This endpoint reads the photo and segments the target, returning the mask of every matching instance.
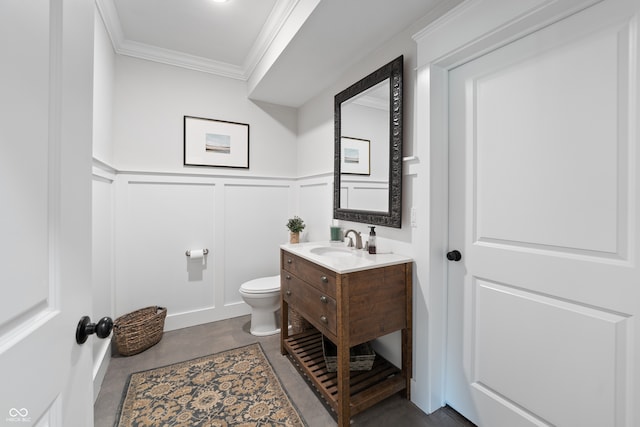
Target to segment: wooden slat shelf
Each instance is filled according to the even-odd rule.
[[[290,337],[283,341],[290,358],[298,370],[303,374],[334,412],[338,412],[338,386],[337,373],[327,371],[322,348],[322,334],[315,329],[311,329]],[[377,354],[372,369],[368,371],[351,371],[350,379],[350,401],[351,415],[354,415],[406,388],[406,380],[403,376],[401,370]]]

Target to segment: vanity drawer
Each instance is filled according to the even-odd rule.
[[[293,274],[318,290],[333,298],[336,298],[336,273],[321,267],[311,262],[283,250],[281,259],[282,263],[282,269]]]
[[[337,307],[336,300],[295,276],[291,274],[286,276],[282,283],[283,298],[287,303],[318,329],[322,331],[324,329],[335,336],[337,331],[336,327],[337,319]]]

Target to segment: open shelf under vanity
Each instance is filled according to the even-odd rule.
[[[327,369],[324,357],[322,343],[322,334],[314,329],[302,332],[285,340],[287,355],[297,369],[313,387],[316,393],[333,412],[337,418],[338,409],[338,374]],[[376,355],[371,370],[351,371],[349,376],[350,388],[350,412],[352,416],[364,410],[390,396],[405,389],[406,383],[401,370],[379,355]]]

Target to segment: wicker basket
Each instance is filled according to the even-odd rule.
[[[310,329],[314,327],[301,315],[293,308],[289,308],[289,323],[291,327],[290,330],[291,334],[297,334]]]
[[[158,343],[161,339],[163,334],[164,324],[167,312],[166,308],[155,306],[151,306],[131,312],[116,319],[113,327],[116,346],[119,353],[124,356],[130,356],[141,352]]]
[[[349,363],[351,371],[366,371],[371,370],[376,356],[370,344],[367,342],[350,348],[350,359]],[[323,335],[322,343],[325,362],[327,371],[332,372],[337,372],[337,349],[334,343],[332,342]]]

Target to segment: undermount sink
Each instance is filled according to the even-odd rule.
[[[310,249],[310,252],[319,255],[335,257],[350,257],[355,255],[354,250],[346,248],[334,247],[317,247]]]

